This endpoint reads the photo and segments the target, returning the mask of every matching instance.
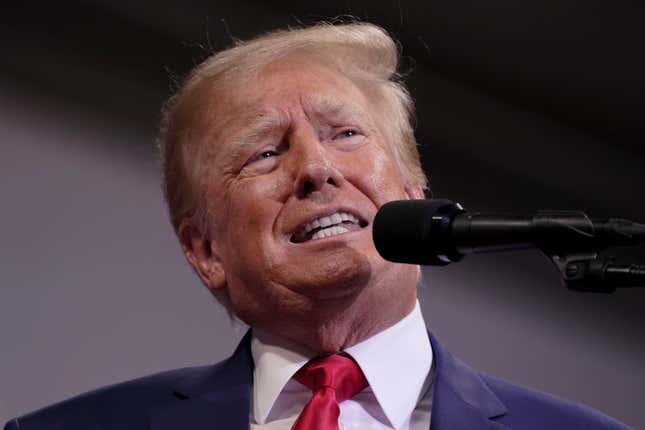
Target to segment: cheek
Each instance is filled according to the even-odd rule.
[[[258,253],[263,252],[261,245],[268,235],[272,235],[275,222],[281,206],[279,197],[283,194],[282,190],[284,187],[280,181],[276,181],[275,178],[266,177],[262,179],[255,179],[241,182],[235,186],[229,188],[223,199],[225,209],[223,212],[227,223],[222,232],[227,237],[227,243],[242,252],[248,252],[252,242]]]
[[[368,153],[362,154],[359,159],[354,159],[353,163],[349,165],[348,170],[350,175],[354,176],[355,183],[361,184],[362,191],[379,207],[386,202],[393,200],[406,198],[404,183],[399,170],[388,154],[380,150],[373,150]]]
[[[284,202],[289,196],[293,192],[294,182],[293,178],[285,172],[283,168],[279,167],[272,172],[241,180],[227,189],[227,197],[231,200],[235,200],[240,196],[244,196],[245,199],[252,201],[262,199],[279,202]]]

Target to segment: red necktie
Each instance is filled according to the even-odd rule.
[[[334,355],[311,360],[294,375],[294,379],[313,391],[313,395],[290,430],[338,430],[338,420],[340,412],[339,403],[352,397],[365,388],[368,384],[361,370],[354,360],[348,357],[339,355]]]

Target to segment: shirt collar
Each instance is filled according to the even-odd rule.
[[[393,326],[345,350],[360,366],[378,402],[394,429],[400,428],[413,411],[423,393],[424,384],[431,369],[433,357],[432,350],[418,300],[413,311]],[[263,333],[254,331],[251,348],[255,365],[253,389],[253,412],[255,420],[258,424],[264,424],[276,400],[289,380],[314,355],[282,340]]]
[[[383,331],[365,340],[346,349],[347,353],[351,355],[360,366],[379,404],[395,430],[400,428],[411,415],[423,393],[424,383],[429,374],[432,364],[433,356],[432,349],[418,301],[411,313],[394,325]]]
[[[312,353],[300,350],[296,345],[291,345],[285,340],[254,329],[251,344],[251,350],[254,362],[253,388],[252,399],[253,416],[256,422],[261,425],[265,423],[276,400],[287,383],[298,370],[313,357]]]

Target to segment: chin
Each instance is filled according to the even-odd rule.
[[[346,248],[316,257],[290,262],[290,275],[283,278],[289,280],[285,284],[298,293],[316,300],[329,300],[338,299],[359,294],[367,286],[372,275],[372,266],[367,256],[351,248]]]

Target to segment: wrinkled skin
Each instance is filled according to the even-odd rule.
[[[392,325],[410,312],[415,304],[418,267],[387,262],[378,255],[371,238],[371,226],[378,208],[386,202],[397,199],[423,198],[422,189],[406,183],[393,159],[389,143],[385,141],[381,120],[364,91],[347,78],[321,65],[293,58],[269,64],[253,84],[227,95],[211,110],[217,130],[204,131],[212,138],[205,142],[208,163],[205,190],[208,212],[206,232],[186,221],[180,226],[180,238],[187,257],[208,288],[217,293],[225,292],[236,315],[250,325],[318,353],[332,353],[358,342]],[[298,243],[292,241],[294,233],[315,217],[332,213],[339,209],[353,213],[363,222],[347,233]]]

